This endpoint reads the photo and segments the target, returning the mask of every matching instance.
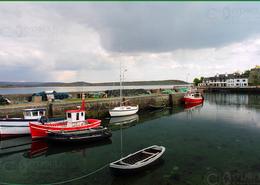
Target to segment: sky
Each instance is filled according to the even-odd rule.
[[[16,81],[45,82],[50,81],[71,82],[75,81],[100,82],[119,81],[120,63],[127,70],[124,74],[125,81],[158,80],[177,79],[191,82],[193,78],[202,76],[207,77],[222,73],[242,72],[260,64],[260,7],[258,2],[254,3],[198,2],[113,2],[59,2],[55,3],[41,2],[34,3],[28,2],[20,3],[0,3],[0,81]]]

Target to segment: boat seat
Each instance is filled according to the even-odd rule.
[[[129,166],[131,164],[126,163],[122,161],[121,161],[118,163]]]
[[[144,162],[152,158],[158,154],[160,153],[158,152],[159,153],[155,153],[151,155],[151,156],[140,161],[136,163],[136,164]]]
[[[147,151],[142,151],[142,153],[149,154],[149,155],[153,155],[155,153],[145,152]]]

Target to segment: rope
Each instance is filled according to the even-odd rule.
[[[71,179],[63,181],[53,183],[39,184],[37,185],[58,185],[67,183],[82,179],[92,175],[104,169],[109,165],[107,164],[103,166],[94,171],[80,177],[78,177]],[[31,185],[29,184],[15,184],[17,183],[13,184],[13,183],[0,182],[1,185]]]

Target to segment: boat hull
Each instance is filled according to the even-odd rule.
[[[183,100],[185,104],[199,104],[203,102],[203,98],[185,98],[184,96]]]
[[[139,109],[138,105],[137,107],[132,108],[128,110],[127,109],[123,109],[119,110],[121,109],[117,109],[115,110],[116,109],[109,110],[109,113],[111,117],[115,117],[126,116],[132,115],[137,113]]]
[[[145,166],[139,167],[141,168],[129,169],[123,169],[125,170],[114,168],[110,168],[111,174],[115,176],[119,176],[136,175],[138,172],[138,174],[143,172],[144,173],[146,172],[144,171],[149,169],[149,171],[150,171],[159,167],[164,163],[164,161],[161,157],[156,160],[152,162]]]
[[[101,123],[101,120],[93,119],[88,119],[80,125],[79,124],[75,126],[76,125],[68,125],[70,124],[66,121],[62,122],[54,122],[42,125],[40,125],[36,123],[31,123],[30,121],[30,127],[31,135],[32,139],[43,138],[48,136],[48,131],[54,131],[52,132],[59,131],[63,131],[61,130],[68,131],[75,131],[82,130],[86,129],[99,127]]]
[[[58,142],[72,143],[85,142],[92,142],[110,138],[112,135],[112,133],[106,128],[100,127],[96,129],[88,129],[80,131],[72,132],[71,131],[67,132],[48,132],[48,136],[47,138],[49,141]]]
[[[25,135],[30,134],[29,123],[31,121],[38,121],[36,120],[18,119],[0,119],[0,138],[3,138],[16,137],[21,135]]]

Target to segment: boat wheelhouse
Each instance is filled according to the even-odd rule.
[[[48,136],[48,132],[67,131],[78,131],[93,128],[99,127],[101,123],[101,120],[95,119],[85,119],[85,103],[83,98],[81,108],[74,110],[67,110],[66,113],[66,119],[64,120],[51,122],[40,124],[38,123],[40,122],[30,122],[30,128],[32,139],[47,137]]]
[[[29,123],[31,121],[38,121],[41,117],[46,115],[46,109],[44,108],[32,108],[30,109],[24,109],[23,112],[23,118],[7,118],[9,117],[4,118],[0,118],[0,137],[1,139],[6,138],[18,136],[28,134],[30,134]]]

